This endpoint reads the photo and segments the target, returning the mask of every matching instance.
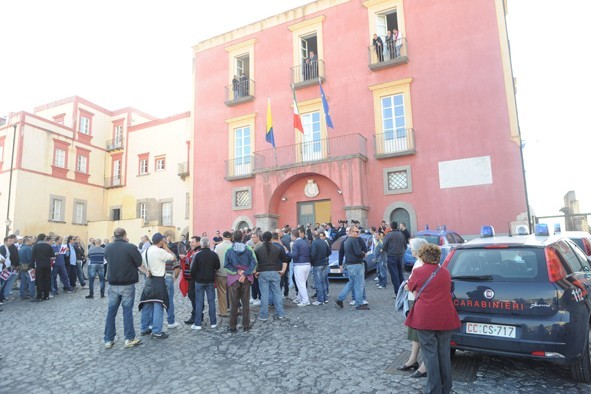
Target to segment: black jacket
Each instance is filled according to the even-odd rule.
[[[33,246],[32,251],[32,264],[31,268],[44,267],[50,267],[51,263],[51,258],[56,257],[53,248],[47,243],[43,241],[39,241]]]
[[[283,247],[270,243],[269,246],[269,251],[267,251],[267,246],[268,245],[264,244],[256,249],[255,252],[257,259],[258,263],[257,270],[258,272],[279,271],[282,269],[282,263],[288,263],[291,259],[287,255]]]
[[[19,259],[18,248],[13,244],[14,245],[10,245],[8,249],[10,253],[11,266],[16,268],[17,267],[18,267],[20,263]]]
[[[331,250],[326,241],[320,238],[317,238],[312,242],[310,255],[311,263],[312,267],[327,265],[328,263],[328,258],[331,254]]]
[[[382,250],[386,252],[387,256],[401,256],[405,253],[406,249],[406,239],[402,232],[398,230],[394,230],[387,233],[385,237],[383,243]]]
[[[136,246],[128,242],[121,238],[116,238],[114,242],[108,244],[105,249],[105,258],[108,264],[107,279],[110,284],[115,285],[128,285],[137,283],[139,279],[138,270],[142,263],[142,259],[139,251]]]
[[[215,283],[216,272],[220,267],[220,263],[218,255],[209,248],[202,248],[201,252],[196,254],[191,267],[191,277],[196,283],[207,284]]]

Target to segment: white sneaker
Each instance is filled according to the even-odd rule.
[[[111,349],[114,345],[114,341],[107,341],[109,342],[105,342],[105,348],[107,349]]]
[[[213,330],[214,329],[217,328],[217,324],[214,324],[210,326]]]
[[[323,302],[315,301],[311,304],[317,306],[325,304]]]
[[[292,299],[293,303],[298,304],[300,303],[300,300],[297,298],[293,299],[293,301]]]
[[[193,324],[191,327],[192,330],[201,330],[202,328],[202,326],[198,326]]]
[[[255,306],[260,306],[261,302],[261,301],[257,299],[256,301],[255,299],[253,303],[252,301],[252,305]]]
[[[171,328],[176,328],[180,327],[180,323],[175,321],[174,323],[170,324],[168,324],[168,328],[170,329]]]
[[[378,281],[379,279],[380,278],[376,277],[375,276],[374,281]]]
[[[355,306],[355,301],[352,301],[348,304],[351,306]]]
[[[252,298],[250,298],[250,302],[248,303],[253,304],[254,304],[255,300]]]
[[[377,289],[383,289],[386,287],[379,285],[378,284]]]
[[[311,304],[308,302],[306,303],[302,302],[297,304],[298,307],[308,306]]]
[[[363,300],[362,305],[368,305],[368,301],[367,300]]]

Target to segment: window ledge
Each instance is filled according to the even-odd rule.
[[[379,155],[377,152],[374,156],[377,160],[388,159],[388,158],[404,156],[415,155],[417,150],[413,149],[411,150],[402,151],[387,153],[380,153]]]
[[[56,223],[60,223],[65,224],[66,222],[62,220],[56,220],[48,219],[49,222]]]
[[[87,223],[74,223],[73,221],[72,225],[82,226],[86,226],[89,224]]]
[[[326,82],[324,77],[321,77],[317,78],[313,78],[300,82],[294,84],[294,89],[298,89],[310,86],[313,86],[318,85],[318,80],[319,78],[322,83]]]
[[[137,177],[142,177],[150,175],[150,173],[147,173],[143,174],[137,174]]]
[[[237,180],[244,179],[254,178],[254,173],[248,173],[250,174],[238,175],[230,176],[226,176],[223,178],[227,181],[233,181]]]
[[[230,107],[241,104],[246,102],[250,102],[255,100],[255,97],[251,95],[249,95],[233,100],[231,100],[225,101],[225,104]]]
[[[398,56],[400,57],[394,59],[388,60],[381,62],[370,64],[369,65],[370,70],[375,71],[383,69],[388,68],[394,67],[403,64],[407,64],[409,60],[408,56]]]
[[[89,133],[90,134],[86,134],[80,131],[78,131],[77,134],[77,140],[83,143],[90,145],[92,139],[92,135]]]

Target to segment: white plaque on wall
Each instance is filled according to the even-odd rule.
[[[492,174],[490,156],[477,157],[455,160],[439,162],[439,172],[440,188],[449,188],[479,185],[492,184]]]

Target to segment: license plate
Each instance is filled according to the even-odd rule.
[[[341,270],[337,268],[335,269],[336,268],[332,268],[331,270],[330,268],[330,273],[335,274],[340,274],[341,272]]]
[[[516,327],[512,326],[499,325],[493,324],[488,324],[467,322],[465,325],[465,330],[466,334],[477,335],[482,335],[499,337],[510,338],[516,338]]]

